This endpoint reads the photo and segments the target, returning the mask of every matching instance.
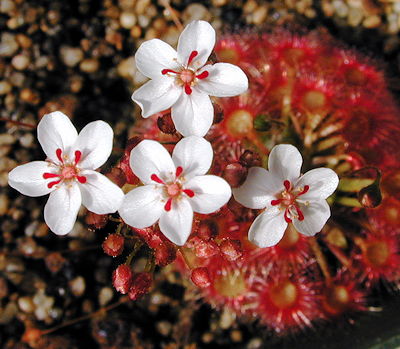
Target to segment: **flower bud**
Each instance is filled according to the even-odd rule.
[[[213,103],[214,111],[214,115],[213,124],[217,124],[223,121],[224,115],[222,107],[218,104],[217,103]]]
[[[131,286],[129,290],[128,295],[131,300],[136,300],[145,294],[148,293],[150,288],[152,284],[152,277],[150,273],[144,272],[140,272],[142,273],[138,273],[134,274],[132,279]]]
[[[219,253],[219,250],[218,246],[215,242],[211,241],[206,241],[199,239],[198,243],[194,246],[195,255],[200,258],[209,258]]]
[[[252,167],[257,166],[261,166],[262,164],[261,159],[259,154],[250,150],[245,150],[241,156],[240,155],[239,161],[242,165],[249,168]]]
[[[88,226],[93,228],[96,229],[100,229],[104,227],[107,224],[108,220],[108,215],[102,215],[96,214],[90,211],[88,211],[85,217],[85,221]]]
[[[358,199],[362,206],[366,208],[374,208],[378,206],[381,202],[382,201],[382,197],[380,189],[378,183],[374,182],[374,183],[360,190],[358,194]]]
[[[158,117],[157,121],[157,125],[161,132],[165,133],[166,134],[174,134],[176,133],[176,129],[174,124],[170,113],[168,113]]]
[[[204,267],[199,267],[192,270],[191,277],[192,282],[198,287],[201,288],[205,288],[210,286],[211,282],[209,274],[208,269]]]
[[[118,165],[118,166],[123,172],[125,176],[127,184],[137,185],[140,181],[139,178],[135,175],[130,167],[130,157],[129,153],[125,153],[121,159],[119,164]]]
[[[111,234],[107,236],[102,245],[104,252],[109,255],[113,257],[115,257],[121,254],[124,248],[124,238],[122,235],[118,234]]]
[[[168,242],[163,242],[160,246],[156,248],[154,252],[155,260],[156,264],[162,267],[163,267],[172,263],[176,258],[176,249],[173,244],[172,244]]]
[[[224,257],[229,261],[234,261],[238,259],[238,258],[242,256],[242,251],[241,244],[240,240],[233,240],[228,238],[223,240],[219,246],[220,249]]]
[[[197,236],[205,241],[209,241],[211,239],[215,238],[218,234],[218,227],[216,223],[214,221],[210,220],[204,220],[200,222],[197,232]]]
[[[120,187],[124,187],[123,186],[126,182],[126,176],[124,172],[121,168],[115,167],[113,168],[112,168],[110,172],[106,174],[107,179],[108,178],[114,183]]]
[[[122,264],[117,267],[117,268],[113,273],[112,277],[113,283],[114,288],[119,292],[123,294],[129,293],[128,292],[132,284],[132,280],[133,274],[131,268],[127,265],[126,264]]]
[[[224,170],[222,176],[229,184],[232,188],[235,188],[241,185],[245,180],[247,176],[248,169],[244,166],[238,162],[236,163],[232,163],[227,165]]]

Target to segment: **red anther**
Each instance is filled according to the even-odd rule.
[[[59,174],[49,173],[44,173],[43,176],[44,179],[46,179],[60,177],[60,175]]]
[[[285,180],[284,182],[284,186],[287,191],[290,191],[291,187],[291,184],[289,180]]]
[[[195,196],[195,195],[194,191],[193,191],[189,189],[184,189],[183,192],[188,196],[191,198]]]
[[[238,259],[238,258],[242,256],[242,249],[240,240],[233,240],[228,238],[224,240],[223,240],[219,246],[222,253],[226,259],[230,261],[234,261]]]
[[[164,183],[156,174],[152,174],[150,178],[152,178],[150,179],[160,184],[164,184]]]
[[[179,73],[170,69],[163,69],[162,72],[163,75],[170,73],[179,74]]]
[[[82,184],[86,183],[87,179],[85,176],[76,176],[77,180]]]
[[[187,65],[189,66],[193,60],[198,54],[198,51],[194,50],[195,51],[192,51],[189,57]]]
[[[178,177],[182,174],[183,170],[184,169],[180,166],[179,165],[176,169],[176,177]]]
[[[299,196],[304,194],[308,192],[309,190],[309,185],[305,185],[303,189],[298,195]]]
[[[192,90],[190,86],[188,85],[190,84],[185,84],[184,90],[185,88],[185,93],[189,95],[192,93]]]
[[[288,216],[288,209],[286,209],[284,214],[284,218],[287,223],[291,223],[292,221]]]
[[[76,152],[75,150],[75,164],[77,164],[80,160],[82,155],[81,151],[77,150]]]
[[[107,236],[102,245],[103,251],[110,256],[115,257],[121,254],[124,248],[124,244],[125,240],[123,236],[119,234],[111,234]]]
[[[205,288],[211,285],[211,282],[209,274],[208,269],[204,267],[199,267],[192,270],[191,277],[192,282],[197,286],[201,288]]]
[[[56,151],[56,155],[60,162],[63,163],[62,155],[62,151],[59,147]]]
[[[114,288],[119,292],[123,294],[129,293],[128,292],[132,283],[132,278],[133,274],[131,269],[128,265],[124,264],[120,264],[117,268],[113,273],[112,277],[113,283]]]
[[[167,212],[171,210],[172,204],[172,198],[169,198],[164,207],[164,208]]]
[[[281,203],[282,201],[282,199],[278,199],[276,200],[272,200],[271,203],[272,206],[275,206]]]
[[[196,78],[200,79],[204,79],[208,77],[209,76],[209,72],[207,71],[203,71],[202,73],[196,76]]]
[[[149,292],[149,290],[152,284],[152,277],[150,273],[144,272],[140,272],[142,273],[138,273],[134,274],[128,294],[130,299],[132,300],[136,300],[145,294]]]
[[[47,184],[49,185],[47,185],[49,189],[50,189],[54,186],[60,183],[61,181],[61,179],[57,181],[54,181]]]

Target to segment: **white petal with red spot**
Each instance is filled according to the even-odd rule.
[[[333,170],[326,168],[313,169],[300,177],[300,172],[302,164],[302,158],[297,148],[291,145],[284,144],[275,146],[270,153],[268,164],[269,171],[258,167],[251,168],[245,181],[242,186],[233,190],[235,199],[243,205],[250,208],[257,209],[267,208],[255,220],[249,230],[249,240],[253,242],[260,247],[272,246],[280,241],[288,224],[293,223],[294,227],[302,234],[310,236],[314,235],[320,231],[330,217],[330,208],[325,199],[331,195],[337,187],[339,180],[337,175]]]
[[[178,44],[177,52],[167,44],[157,39],[153,39],[142,44],[135,55],[136,65],[143,74],[152,79],[132,94],[132,98],[141,108],[143,117],[148,117],[171,107],[172,118],[177,131],[184,136],[196,135],[203,136],[207,133],[213,122],[213,108],[209,95],[225,97],[237,95],[245,91],[248,87],[248,79],[241,69],[230,64],[219,63],[205,66],[215,44],[215,31],[210,24],[204,21],[193,21],[181,33]]]

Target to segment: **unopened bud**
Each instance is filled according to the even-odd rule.
[[[172,263],[176,258],[176,249],[174,245],[168,242],[164,242],[157,248],[156,248],[154,253],[155,259],[156,264],[162,267],[163,267]]]
[[[242,165],[249,168],[252,167],[257,166],[261,166],[262,162],[261,163],[261,158],[259,154],[250,150],[245,150],[241,156],[240,155],[239,161]]]
[[[215,242],[211,241],[206,241],[199,239],[199,242],[195,245],[194,249],[195,251],[195,255],[200,258],[209,258],[219,253],[219,248],[217,244]]]
[[[218,234],[218,227],[216,223],[212,220],[207,219],[200,222],[197,232],[197,236],[205,241],[209,241],[210,239],[215,238]]]
[[[214,108],[214,115],[213,124],[217,124],[221,122],[223,122],[222,121],[224,117],[223,109],[222,108],[219,104],[215,103],[213,104]]]
[[[176,133],[176,129],[174,124],[170,113],[168,113],[158,117],[157,122],[158,127],[160,130],[162,132],[166,134],[174,134]]]
[[[150,288],[152,284],[152,277],[150,273],[144,272],[140,272],[142,273],[138,273],[134,274],[132,279],[131,286],[129,290],[128,295],[131,300],[136,300],[145,294],[148,293]]]
[[[219,246],[222,253],[226,259],[230,261],[234,261],[238,259],[238,258],[242,256],[242,252],[241,243],[239,240],[233,240],[228,238],[224,240],[223,240]]]
[[[125,176],[127,184],[137,185],[140,181],[138,177],[134,174],[130,166],[130,155],[126,153],[125,153],[121,159],[119,164],[118,166],[123,172]]]
[[[115,257],[121,254],[124,248],[124,238],[122,235],[118,234],[111,234],[107,236],[102,245],[104,252],[109,255],[113,257]]]
[[[204,267],[199,267],[194,269],[193,268],[191,275],[191,279],[194,284],[200,288],[205,288],[210,286],[211,284],[211,280],[209,274],[208,269]]]
[[[126,176],[124,172],[121,168],[117,167],[114,167],[110,172],[106,174],[107,179],[108,178],[114,183],[120,187],[122,187],[126,182]]]
[[[227,165],[224,170],[222,176],[229,184],[232,188],[235,188],[241,185],[245,180],[247,176],[248,169],[244,166],[241,164],[237,162],[238,163],[232,163]]]
[[[85,217],[85,221],[87,225],[95,229],[100,229],[104,227],[107,224],[108,220],[108,215],[102,215],[96,214],[90,211],[88,211]]]
[[[113,283],[114,288],[119,292],[123,294],[129,293],[128,292],[132,284],[132,280],[133,274],[131,268],[127,265],[125,264],[121,264],[113,273],[112,277]]]
[[[362,206],[366,208],[374,208],[378,206],[381,202],[382,201],[382,197],[381,192],[379,186],[375,181],[374,183],[360,190],[358,194],[358,199]]]

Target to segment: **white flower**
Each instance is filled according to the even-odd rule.
[[[319,168],[311,170],[300,177],[300,172],[302,164],[302,158],[300,152],[292,145],[283,144],[275,146],[269,155],[268,164],[269,171],[259,167],[254,167],[250,169],[246,180],[242,186],[233,190],[234,198],[244,206],[254,209],[266,209],[255,220],[249,230],[249,240],[260,247],[269,247],[278,243],[282,238],[289,222],[293,223],[294,227],[301,233],[308,236],[314,235],[321,230],[330,216],[330,208],[326,200],[337,188],[339,180],[337,175],[333,170],[326,168]]]
[[[152,79],[133,93],[132,98],[142,108],[142,116],[146,118],[156,113],[172,107],[172,118],[176,128],[183,136],[195,135],[203,137],[211,127],[213,120],[213,107],[209,96],[228,97],[240,94],[248,89],[248,80],[245,74],[239,67],[226,63],[217,63],[213,65],[205,65],[215,45],[215,31],[210,24],[204,21],[193,21],[184,29],[179,38],[177,52],[168,44],[158,39],[154,39],[144,42],[136,52],[135,59],[138,70],[146,76]]]
[[[123,198],[123,191],[103,175],[93,170],[103,165],[110,155],[112,150],[113,132],[110,126],[102,121],[95,121],[90,123],[83,128],[79,135],[68,117],[61,112],[57,111],[44,116],[38,125],[38,139],[47,157],[46,161],[34,161],[17,167],[10,172],[8,177],[9,185],[25,195],[35,197],[50,194],[44,210],[44,219],[51,230],[58,235],[65,235],[71,231],[76,220],[79,209],[82,204],[91,211],[98,214],[105,214],[115,212],[119,207]]]
[[[151,226],[158,221],[161,232],[170,240],[177,245],[184,245],[190,234],[192,226],[193,212],[204,214],[209,214],[216,211],[226,203],[231,196],[231,189],[227,182],[218,176],[210,175],[205,175],[211,166],[213,153],[210,143],[204,139],[196,136],[190,136],[181,140],[176,144],[171,157],[166,149],[158,142],[151,140],[144,140],[131,150],[130,165],[133,171],[145,185],[134,189],[127,194],[119,210],[119,214],[124,221],[131,226],[139,229]]]

